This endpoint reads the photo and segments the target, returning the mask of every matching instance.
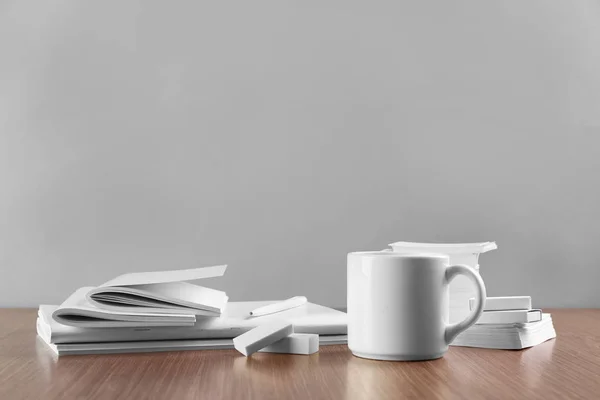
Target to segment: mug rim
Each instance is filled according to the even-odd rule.
[[[380,251],[362,251],[352,252],[348,253],[348,256],[380,257],[397,258],[427,259],[440,259],[449,260],[449,256],[445,254],[440,253],[426,252],[402,253],[394,252],[390,250],[382,250]]]

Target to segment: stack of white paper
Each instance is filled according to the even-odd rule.
[[[531,296],[512,296],[508,297],[487,297],[484,310],[477,323],[457,336],[452,345],[461,346],[501,349],[522,349],[534,346],[556,337],[551,315],[544,313],[540,310],[532,308]],[[471,298],[468,303],[471,310],[475,305],[475,299]]]
[[[541,321],[529,323],[515,324],[477,324],[473,326],[457,336],[452,345],[459,346],[499,349],[510,349],[514,350],[528,348],[542,343],[557,336],[553,326],[551,315],[544,313]]]
[[[52,350],[62,355],[121,353],[233,348],[233,338],[259,326],[277,321],[287,321],[293,324],[296,333],[313,333],[319,335],[321,345],[347,343],[347,318],[346,313],[311,303],[275,314],[258,317],[249,317],[250,311],[276,302],[266,302],[229,302],[225,311],[220,317],[199,316],[194,324],[190,326],[123,327],[89,328],[64,325],[51,318],[58,306],[46,305],[40,306],[37,323],[38,335]]]

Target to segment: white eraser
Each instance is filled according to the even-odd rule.
[[[315,334],[300,334],[294,333],[258,351],[261,352],[280,353],[291,354],[300,354],[307,355],[315,353],[319,350],[319,335]]]
[[[293,333],[293,325],[288,322],[282,322],[275,322],[259,326],[233,339],[233,343],[235,348],[244,355],[248,356],[267,346],[268,346],[288,336]]]

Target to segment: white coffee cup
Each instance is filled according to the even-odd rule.
[[[353,354],[358,357],[382,360],[408,361],[433,359],[442,357],[448,349],[449,345],[457,335],[475,323],[481,314],[485,305],[486,289],[481,277],[466,265],[449,265],[448,255],[432,254],[400,254],[383,251],[348,253],[347,262],[347,302],[348,324],[348,345]],[[449,282],[458,275],[466,275],[475,285],[477,290],[476,305],[466,319],[455,324],[448,324],[449,306]]]

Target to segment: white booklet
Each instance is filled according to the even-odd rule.
[[[97,287],[86,287],[78,289],[53,313],[53,319],[64,325],[83,327],[139,327],[162,326],[193,326],[196,320],[196,315],[209,316],[220,316],[226,306],[228,298],[224,292],[192,284],[185,281],[222,276],[226,269],[226,265],[183,270],[123,274]]]

